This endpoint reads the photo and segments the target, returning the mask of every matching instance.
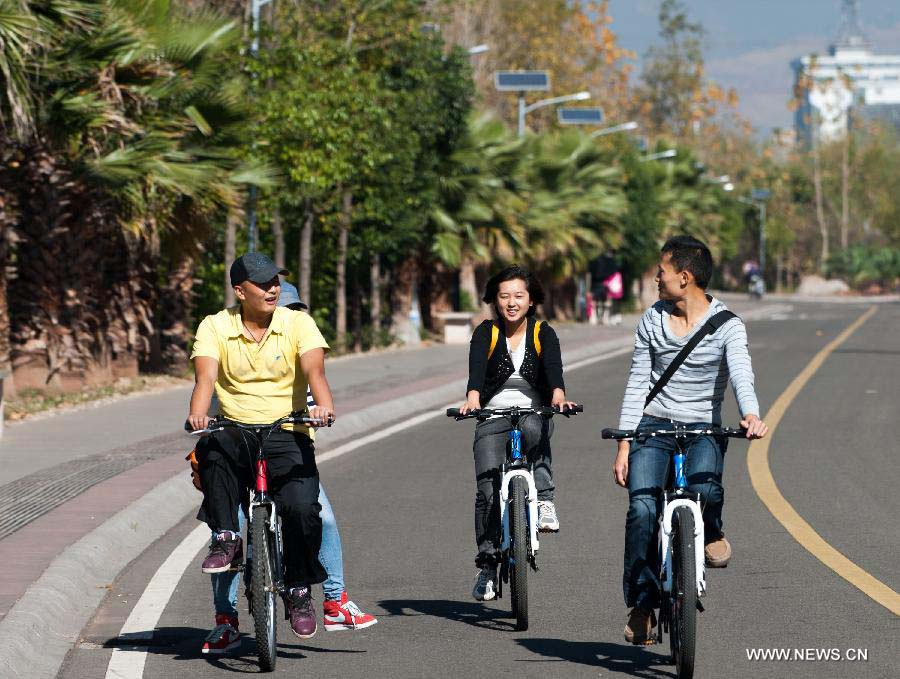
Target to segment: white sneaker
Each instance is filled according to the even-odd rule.
[[[559,532],[560,526],[554,503],[551,501],[543,501],[539,500],[537,503],[538,507],[538,528],[540,532]]]
[[[477,577],[472,593],[473,598],[477,601],[490,601],[496,599],[496,577],[497,575],[495,566],[483,566]]]

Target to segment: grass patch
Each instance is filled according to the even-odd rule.
[[[166,375],[149,374],[130,378],[121,378],[111,385],[84,388],[77,392],[63,393],[38,389],[23,389],[13,397],[5,400],[4,420],[15,421],[25,419],[35,414],[54,410],[67,409],[80,405],[114,397],[139,392],[150,391],[185,383],[185,378]]]

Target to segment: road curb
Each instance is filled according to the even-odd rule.
[[[197,495],[184,472],[163,482],[66,549],[26,591],[0,622],[0,677],[15,678],[56,677],[66,655],[76,642],[81,631],[108,592],[108,587],[125,567],[198,505]]]

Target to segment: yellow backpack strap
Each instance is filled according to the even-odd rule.
[[[542,348],[541,347],[541,343],[539,337],[539,333],[541,325],[544,322],[539,320],[535,322],[534,331],[534,345],[536,353],[540,358]]]
[[[494,351],[498,341],[499,335],[499,328],[496,323],[493,323],[491,327],[491,340],[488,354],[487,358],[490,359]]]

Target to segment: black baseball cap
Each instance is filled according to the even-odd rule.
[[[279,274],[284,275],[289,275],[288,271],[279,267],[268,257],[258,252],[251,252],[245,254],[234,261],[230,269],[231,286],[235,286],[247,280],[256,283],[266,283],[274,278]]]

